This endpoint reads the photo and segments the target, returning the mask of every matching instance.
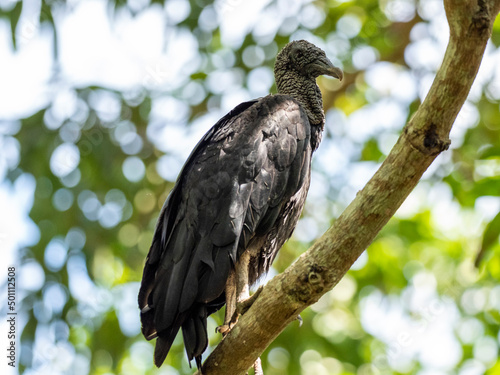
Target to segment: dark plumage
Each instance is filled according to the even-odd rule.
[[[329,61],[323,51],[307,41],[290,42],[278,55],[275,64],[275,75],[278,93],[240,104],[215,124],[205,135],[191,153],[161,211],[151,247],[146,262],[139,297],[143,335],[149,340],[158,337],[155,352],[155,364],[160,367],[181,327],[189,361],[195,358],[199,368],[202,354],[208,345],[207,317],[227,303],[225,324],[227,325],[235,309],[236,299],[240,300],[248,296],[248,287],[267,271],[280,248],[293,232],[304,205],[310,181],[311,154],[319,145],[324,124],[321,93],[315,81],[316,77],[325,74],[342,79],[342,72]]]

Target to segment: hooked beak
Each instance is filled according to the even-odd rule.
[[[343,76],[343,71],[339,68],[334,66],[331,61],[327,58],[325,56],[324,60],[323,58],[317,61],[314,65],[317,70],[319,76],[320,75],[327,75],[338,79],[342,82]]]
[[[342,81],[343,77],[343,71],[339,68],[332,65],[324,74],[327,75],[331,76],[335,78],[339,79],[339,81]]]

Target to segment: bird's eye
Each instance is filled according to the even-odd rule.
[[[294,50],[291,55],[291,59],[293,63],[297,63],[298,61],[298,60],[302,59],[303,55],[303,52],[300,50]]]

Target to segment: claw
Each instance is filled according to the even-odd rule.
[[[230,331],[232,327],[230,324],[225,324],[217,327],[216,326],[215,332],[217,333],[221,333],[224,338]]]
[[[216,333],[221,333],[225,337],[236,324],[238,320],[241,315],[245,314],[255,301],[261,292],[263,288],[261,285],[255,292],[253,295],[246,299],[236,303],[236,308],[229,322],[224,322],[224,324],[215,328]]]

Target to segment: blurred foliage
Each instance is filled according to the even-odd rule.
[[[422,39],[437,44],[441,7],[430,1],[327,1],[299,2],[297,14],[289,15],[266,34],[253,27],[241,42],[225,46],[219,20],[232,14],[225,9],[241,5],[239,0],[190,0],[187,16],[168,27],[195,35],[202,63],[174,90],[158,86],[121,90],[95,86],[69,88],[76,104],[69,114],[61,115],[56,100],[29,117],[19,119],[21,126],[10,135],[19,142],[19,162],[9,168],[6,179],[13,182],[28,173],[37,182],[31,216],[41,235],[35,246],[19,250],[20,265],[37,263],[43,270],[44,286],[24,292],[23,307],[28,319],[22,333],[21,373],[115,374],[189,374],[193,372],[186,360],[180,334],[161,370],[152,367],[152,346],[140,334],[136,296],[157,215],[172,185],[159,161],[176,164],[175,152],[158,148],[157,138],[163,129],[180,123],[187,126],[220,108],[232,90],[218,92],[209,81],[216,72],[231,72],[247,93],[253,93],[248,78],[257,68],[248,56],[258,55],[258,65],[271,69],[277,51],[292,38],[303,37],[324,43],[327,54],[344,67],[346,76],[343,84],[320,78],[327,115],[326,137],[316,156],[313,188],[297,233],[283,248],[273,268],[281,273],[340,213],[361,186],[355,175],[366,181],[389,151],[403,125],[420,104],[423,81],[440,65],[427,63],[418,47]],[[467,104],[475,116],[462,119],[451,150],[439,158],[400,212],[394,217],[338,286],[302,315],[304,326],[292,323],[261,356],[266,375],[291,374],[414,374],[435,373],[458,374],[500,374],[499,348],[500,300],[500,213],[500,125],[498,79],[493,71]],[[110,23],[120,11],[135,16],[152,6],[167,7],[168,1],[135,2],[119,0],[109,3]],[[75,6],[75,2],[42,1],[39,22],[51,26],[58,41],[56,15]],[[158,124],[152,113],[155,103],[164,96],[189,105],[187,109]],[[12,2],[0,11],[0,17],[10,21],[13,47],[19,48],[19,24],[24,2]],[[289,4],[285,1],[269,1],[260,15],[283,11]],[[498,18],[493,29],[493,50],[500,42],[500,22]],[[209,333],[222,322],[222,311],[209,320]],[[472,265],[479,250],[484,257],[478,269]],[[221,338],[213,333],[210,342],[212,349]],[[343,168],[331,170],[342,159]],[[394,113],[399,114],[393,122],[387,119]]]

